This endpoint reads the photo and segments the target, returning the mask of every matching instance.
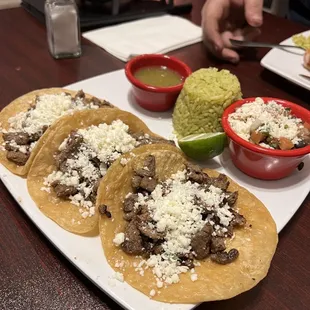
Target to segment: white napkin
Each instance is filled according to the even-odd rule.
[[[18,7],[20,6],[21,0],[0,0],[0,9],[6,9]]]
[[[84,33],[83,36],[116,57],[124,61],[128,61],[132,55],[148,54],[153,53],[163,54],[173,50],[193,44],[202,41],[202,31],[200,27],[183,18],[169,15],[163,15],[163,16],[148,18],[91,31]]]

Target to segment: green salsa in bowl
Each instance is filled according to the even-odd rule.
[[[125,73],[127,78],[132,85],[132,92],[136,102],[145,109],[158,112],[168,110],[173,107],[186,79],[192,72],[188,66],[177,58],[165,55],[155,54],[145,54],[133,58],[125,65]]]

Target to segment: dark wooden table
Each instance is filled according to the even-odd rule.
[[[0,182],[0,309],[53,309],[57,310],[78,309],[82,310],[95,309],[122,309],[118,305],[96,287],[68,262],[40,232],[24,213],[8,192],[4,185]],[[2,108],[15,98],[34,89],[56,86],[61,86],[124,67],[123,63],[87,41],[83,41],[83,55],[80,59],[56,61],[51,58],[47,50],[45,27],[21,9],[0,11],[0,104]],[[252,309],[282,309],[302,310],[310,308],[310,196],[308,195],[302,206],[281,233],[278,247],[268,277],[252,290],[228,301],[214,302],[200,305],[197,309]],[[310,93],[265,70],[260,66],[259,61],[267,51],[262,49],[256,53],[249,51],[239,65],[232,65],[219,62],[208,56],[202,44],[197,44],[171,53],[187,63],[194,70],[211,65],[231,70],[240,79],[244,96],[273,96],[287,99],[310,108]],[[266,15],[261,41],[279,42],[297,32],[304,31],[303,27],[285,20]],[[196,23],[200,23],[200,11],[204,1],[196,0],[190,18]]]

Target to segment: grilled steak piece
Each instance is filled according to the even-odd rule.
[[[165,139],[160,137],[148,136],[146,137],[144,133],[142,132],[138,132],[134,133],[130,132],[130,134],[134,139],[138,141],[140,146],[142,145],[153,144],[157,144],[162,143],[176,146],[175,145],[174,141]]]
[[[14,142],[19,145],[26,145],[30,143],[30,138],[28,133],[22,132],[18,132],[14,133],[4,133],[3,136],[4,141],[8,142]]]
[[[76,94],[74,98],[74,100],[79,99],[77,98],[81,99],[84,99],[85,97],[85,92],[84,94],[83,90],[79,90]]]
[[[142,222],[138,222],[137,227],[141,233],[143,235],[153,240],[159,240],[164,238],[164,234],[162,233],[157,232],[156,229],[152,228],[148,225],[148,222],[146,222],[140,221]]]
[[[183,254],[179,256],[179,259],[181,263],[181,265],[188,267],[190,269],[194,268],[194,256],[191,254]]]
[[[139,231],[136,225],[135,221],[130,221],[132,222],[129,222],[125,229],[125,240],[121,245],[121,247],[125,253],[133,255],[140,255],[144,253],[145,249],[143,245],[143,241]]]
[[[226,197],[224,199],[225,203],[226,201],[230,207],[233,207],[236,202],[238,198],[238,192],[236,191],[234,192],[228,192]]]
[[[188,163],[186,167],[187,169],[187,176],[190,181],[195,182],[201,184],[209,184],[211,180],[212,179],[197,166],[192,164],[190,164]]]
[[[145,159],[144,164],[142,169],[137,169],[139,170],[135,171],[137,175],[141,176],[142,177],[154,177],[155,175],[155,157],[152,155],[150,155]]]
[[[101,205],[99,205],[98,210],[101,215],[105,215],[109,218],[113,217],[112,216],[112,215],[109,211],[107,206],[103,204]]]
[[[75,153],[81,145],[83,141],[83,137],[75,132],[72,132],[70,135],[66,145],[66,148],[56,155],[56,164],[58,169],[60,168],[61,164],[67,160],[68,158],[72,158],[73,157]]]
[[[142,177],[138,176],[139,175],[134,175],[132,178],[132,186],[134,189],[138,189],[140,188],[141,180],[142,182]]]
[[[157,182],[155,179],[148,177],[143,177],[140,184],[140,188],[144,189],[148,192],[151,193],[156,188]]]
[[[211,242],[211,253],[215,253],[220,252],[225,250],[226,248],[224,241],[224,238],[218,237],[212,237]]]
[[[201,260],[207,257],[210,253],[210,243],[212,235],[212,230],[213,232],[212,226],[208,224],[206,224],[201,231],[197,232],[193,237],[191,241],[191,245],[192,249],[195,253],[195,255],[196,259]]]
[[[226,252],[219,252],[215,254],[211,254],[211,259],[212,261],[223,265],[228,264],[234,261],[238,258],[239,254],[238,250],[236,249],[231,249],[228,253]]]
[[[131,194],[129,197],[125,198],[123,205],[123,211],[127,213],[128,212],[132,212],[134,210],[134,206],[135,204],[138,200],[138,195],[136,194]]]
[[[31,154],[27,153],[26,154],[19,151],[8,151],[6,155],[7,159],[15,163],[20,166],[24,166],[29,158]]]
[[[246,220],[244,216],[232,210],[230,211],[233,213],[234,217],[231,222],[230,224],[233,226],[237,226],[241,227],[245,225],[246,224]]]
[[[211,178],[211,183],[212,185],[221,189],[224,191],[226,191],[230,183],[226,175],[222,174],[218,174],[220,175],[216,178]]]
[[[55,187],[54,185],[54,190],[57,196],[57,197],[62,198],[69,198],[69,196],[72,196],[78,193],[78,189],[77,188],[73,186],[69,186],[58,183],[56,183]]]
[[[152,253],[156,255],[162,254],[164,251],[163,247],[160,243],[156,243],[152,250]]]
[[[136,216],[136,214],[133,210],[132,212],[124,213],[123,218],[124,220],[128,221],[128,222],[133,220]]]
[[[12,146],[11,144],[7,143],[5,143],[5,150],[10,151],[18,152],[19,150],[19,146]]]

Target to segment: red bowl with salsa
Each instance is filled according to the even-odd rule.
[[[310,146],[309,144],[299,148],[295,148],[287,150],[266,148],[246,140],[236,133],[229,120],[229,116],[235,112],[245,104],[253,102],[257,98],[247,98],[236,102],[229,106],[224,112],[222,118],[222,125],[225,132],[229,139],[229,149],[232,160],[235,166],[247,175],[260,179],[267,180],[275,180],[283,178],[291,174],[298,168],[302,168],[303,166],[302,162],[310,152]],[[272,101],[282,106],[289,111],[290,111],[291,115],[302,120],[302,124],[310,124],[310,111],[298,105],[288,101],[274,98],[264,97],[262,99],[265,104]]]
[[[125,65],[125,73],[127,78],[132,85],[133,94],[137,103],[145,109],[152,111],[159,112],[168,110],[173,107],[186,79],[192,72],[188,66],[177,58],[165,55],[155,54],[145,54],[133,58]]]

